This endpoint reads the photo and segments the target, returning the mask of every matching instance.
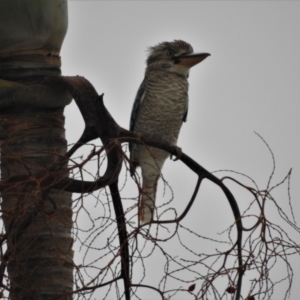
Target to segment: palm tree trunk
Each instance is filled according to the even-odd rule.
[[[47,186],[42,186],[39,181],[34,179],[38,176],[47,176],[49,171],[66,152],[67,144],[65,137],[63,109],[71,100],[70,95],[65,91],[49,87],[43,80],[47,75],[60,75],[60,63],[59,52],[67,27],[67,0],[40,1],[32,0],[0,0],[0,129],[1,151],[1,181],[17,175],[25,175],[32,178],[2,192],[2,211],[7,247],[6,253],[2,257],[1,265],[7,265],[8,279],[1,284],[9,286],[10,298],[14,300],[25,299],[51,299],[58,296],[62,299],[70,299],[73,286],[73,258],[71,230],[72,226],[71,194],[63,191],[51,189],[51,183]],[[60,176],[68,176],[66,171]]]
[[[72,240],[70,236],[72,223],[71,200],[70,193],[46,188],[42,189],[38,186],[30,186],[25,183],[4,191],[2,198],[3,218],[7,235],[7,247],[8,273],[11,286],[11,299],[49,299],[53,296],[72,291]],[[3,179],[22,174],[32,175],[44,173],[46,177],[48,171],[55,162],[57,155],[64,155],[66,148],[66,142],[64,138],[64,134],[62,109],[35,110],[31,108],[20,110],[15,106],[14,108],[1,110],[1,131],[6,137],[1,146],[1,171]]]

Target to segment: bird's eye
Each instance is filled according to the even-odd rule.
[[[169,49],[168,51],[167,49],[167,55],[171,57],[172,56],[174,56],[174,51]]]

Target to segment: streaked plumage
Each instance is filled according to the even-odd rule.
[[[180,129],[182,124],[186,119],[188,107],[188,76],[190,67],[205,59],[209,54],[205,53],[199,54],[193,54],[193,49],[190,44],[180,40],[176,40],[173,42],[163,42],[149,49],[149,55],[147,59],[147,66],[144,79],[139,89],[135,99],[131,115],[130,126],[130,130],[157,141],[167,143],[171,145],[176,145]],[[168,156],[168,152],[152,147],[148,147],[136,144],[132,144],[130,147],[132,163],[134,167],[141,166],[142,170],[142,182],[143,180],[142,193],[139,208],[139,218],[142,223],[147,223],[152,220],[155,203],[157,184],[163,164]]]

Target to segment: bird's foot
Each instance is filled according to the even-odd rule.
[[[170,155],[170,158],[174,161],[176,161],[181,158],[182,154],[182,149],[180,147],[176,146],[174,146],[174,149],[176,153],[175,156],[174,160],[173,158],[173,154]]]

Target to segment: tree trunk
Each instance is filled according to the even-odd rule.
[[[36,177],[47,176],[48,172],[66,152],[67,148],[65,137],[63,109],[72,99],[65,90],[58,90],[48,86],[43,79],[49,75],[60,75],[60,60],[59,53],[67,28],[67,0],[0,0],[0,129],[1,151],[1,181],[16,175],[30,176],[32,183]],[[7,251],[1,258],[1,264],[7,264],[8,282],[11,299],[51,299],[60,295],[62,299],[70,299],[73,286],[73,257],[71,231],[72,226],[71,193],[52,189],[48,186],[41,186],[39,180],[30,185],[27,180],[2,192],[2,214],[7,241]],[[60,176],[68,176],[66,171]]]

